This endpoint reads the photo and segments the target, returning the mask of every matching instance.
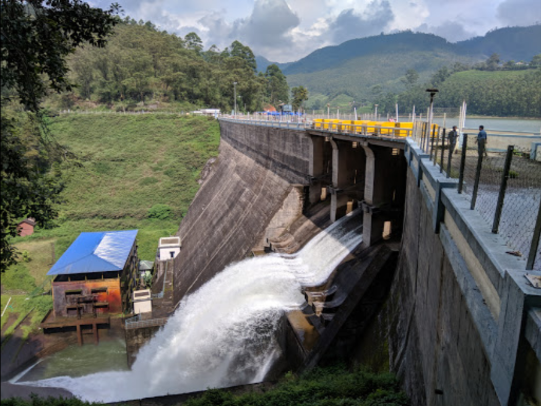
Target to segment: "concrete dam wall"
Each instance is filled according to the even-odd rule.
[[[219,156],[197,194],[180,226],[177,235],[181,237],[182,251],[176,262],[175,289],[174,299],[177,303],[184,295],[194,291],[230,263],[244,258],[263,237],[267,227],[294,187],[307,185],[310,168],[311,140],[306,132],[246,125],[221,121],[221,139]]]
[[[382,249],[392,241],[399,253],[394,272],[381,273],[375,285],[390,285],[386,299],[370,297],[370,292],[352,304],[328,350],[328,357],[340,354],[350,361],[364,362],[377,352],[381,364],[397,373],[413,405],[517,405],[523,398],[541,400],[541,293],[525,279],[524,261],[506,254],[505,243],[500,236],[492,234],[479,214],[469,209],[469,202],[456,191],[456,180],[446,178],[412,140],[387,140],[381,137],[355,136],[271,127],[221,120],[220,154],[203,183],[177,233],[182,239],[182,252],[175,260],[174,302],[179,302],[184,295],[194,291],[231,263],[243,259],[255,248],[264,244],[270,229],[295,232],[294,222],[306,208],[318,202],[327,190],[331,221],[342,217],[352,206],[363,209],[363,249]],[[298,364],[306,363],[308,352],[300,343],[295,349]],[[353,254],[345,265],[353,269],[364,263]],[[355,331],[360,331],[360,337],[352,338]]]

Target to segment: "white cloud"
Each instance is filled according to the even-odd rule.
[[[430,33],[440,36],[446,39],[451,42],[456,42],[468,39],[474,37],[475,33],[468,31],[458,22],[446,21],[441,24],[437,26],[430,26],[425,23],[416,28],[415,31]]]
[[[497,16],[500,21],[506,25],[514,26],[515,25],[530,25],[541,22],[541,2],[538,0],[506,0],[499,4],[497,11]]]
[[[335,45],[347,40],[391,31],[410,29],[433,33],[454,42],[485,33],[496,26],[509,25],[530,25],[541,19],[541,2],[537,0],[423,0],[197,0],[118,0],[128,15],[137,20],[151,21],[162,29],[182,35],[195,30],[203,39],[206,49],[214,44],[223,49],[236,39],[250,46],[255,53],[277,62],[294,61],[323,46]],[[92,5],[107,8],[111,0],[89,0]]]

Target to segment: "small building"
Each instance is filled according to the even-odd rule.
[[[181,245],[181,241],[180,237],[163,237],[165,238],[160,238],[158,250],[159,250],[159,258],[161,262],[166,260],[173,259],[180,253]]]
[[[152,298],[150,289],[146,289],[142,290],[137,290],[133,292],[133,296],[134,312],[135,314],[148,313],[152,313]]]
[[[154,267],[154,262],[152,261],[144,260],[140,260],[139,263],[139,274],[140,282],[141,286],[146,284],[145,280],[149,275],[152,276]]]
[[[93,232],[82,232],[50,270],[47,275],[54,275],[52,286],[54,317],[84,316],[120,313],[124,312],[131,313],[133,300],[132,293],[139,277],[139,265],[136,240],[138,230],[127,231]]]
[[[34,218],[29,217],[19,222],[17,227],[19,236],[26,236],[31,235],[33,234],[36,223]]]

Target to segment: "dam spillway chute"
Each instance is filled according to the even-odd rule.
[[[281,351],[276,341],[276,331],[285,312],[301,308],[306,304],[302,288],[324,284],[335,269],[362,241],[362,214],[358,209],[339,220],[310,240],[302,250],[295,254],[273,254],[247,259],[230,265],[192,294],[184,298],[165,326],[140,351],[131,371],[97,373],[78,378],[60,377],[25,384],[54,387],[63,387],[84,400],[109,402],[196,391],[214,387],[224,387],[262,381]]]

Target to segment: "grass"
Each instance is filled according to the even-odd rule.
[[[529,72],[528,70],[504,71],[489,71],[469,70],[467,71],[459,72],[454,74],[448,79],[458,84],[461,82],[469,83],[481,80],[490,80],[517,77],[523,76]]]
[[[22,326],[22,333],[21,338],[24,340],[33,332],[37,329],[38,325],[52,307],[52,298],[49,296],[38,296],[30,298],[26,295],[2,295],[1,300],[2,312],[9,301],[9,305],[1,319],[1,325],[3,329],[11,314],[17,318],[6,328],[3,334],[2,346],[6,343],[23,321],[28,321],[30,324]],[[9,300],[11,296],[11,302]]]
[[[14,238],[12,242],[20,253],[28,251],[28,261],[21,260],[2,275],[2,305],[12,296],[13,310],[8,309],[2,320],[2,327],[11,313],[16,312],[17,320],[6,330],[5,335],[11,334],[20,320],[29,313],[31,327],[23,327],[25,336],[34,329],[51,306],[50,300],[39,296],[25,300],[27,296],[34,296],[47,289],[49,279],[46,275],[53,262],[53,249],[55,260],[60,257],[81,232],[137,229],[138,254],[140,259],[154,260],[159,238],[174,234],[199,187],[198,176],[208,159],[218,154],[219,136],[219,125],[213,118],[184,116],[157,113],[150,115],[97,114],[72,114],[59,116],[51,120],[50,130],[53,137],[77,155],[78,159],[63,163],[60,167],[66,186],[62,194],[63,202],[57,206],[60,215],[49,230],[37,228],[32,236]],[[171,209],[170,217],[163,219],[152,219],[147,217],[150,208],[157,204],[168,205]]]
[[[265,391],[258,392],[254,391],[238,395],[231,394],[228,390],[214,389],[207,390],[203,395],[181,403],[186,406],[321,406],[402,406],[409,405],[408,399],[400,389],[397,379],[390,373],[376,374],[360,369],[351,372],[340,366],[334,367],[318,368],[300,377],[288,372],[279,384]],[[65,404],[53,399],[46,400],[42,399],[39,403],[19,400],[2,400],[1,404],[7,406],[54,405],[81,406],[90,404],[77,399],[64,400]]]
[[[388,373],[376,374],[360,369],[352,372],[341,366],[318,368],[305,375],[299,377],[289,372],[277,386],[263,393],[253,392],[240,395],[233,395],[229,392],[224,390],[208,390],[201,397],[189,400],[184,405],[189,406],[213,406],[217,405],[238,406],[275,406],[289,405],[302,406],[332,406],[336,405],[353,406],[369,406],[381,405],[396,406],[409,404],[407,397],[401,392],[399,384],[394,375]]]

